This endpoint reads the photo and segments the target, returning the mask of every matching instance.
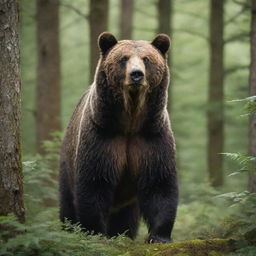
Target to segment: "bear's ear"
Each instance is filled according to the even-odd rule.
[[[154,40],[153,40],[151,44],[155,47],[165,56],[165,55],[167,52],[170,46],[170,38],[165,34],[160,34],[156,36]]]
[[[110,33],[106,32],[104,32],[100,34],[98,38],[98,45],[100,50],[103,55],[111,48],[117,43],[117,41],[115,37]]]

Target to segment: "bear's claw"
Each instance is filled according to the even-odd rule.
[[[167,238],[165,238],[157,236],[151,236],[148,238],[148,242],[149,244],[156,243],[170,243],[171,241],[171,239]]]

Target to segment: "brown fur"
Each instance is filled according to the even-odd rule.
[[[74,222],[79,221],[83,228],[97,232],[106,233],[111,236],[129,229],[128,235],[133,238],[136,233],[138,223],[139,207],[149,227],[151,239],[158,241],[168,241],[175,217],[177,204],[177,188],[175,162],[175,145],[166,108],[169,74],[165,54],[169,46],[168,36],[160,35],[151,43],[144,41],[134,41],[126,40],[117,42],[111,34],[105,33],[100,37],[99,44],[102,54],[98,64],[95,76],[95,80],[78,104],[73,114],[64,139],[61,154],[61,182],[60,186],[61,194],[61,219],[68,218]],[[139,70],[144,74],[137,84],[131,75],[134,70]]]
[[[136,41],[124,40],[118,42],[107,56],[102,56],[98,64],[96,74],[103,70],[107,73],[107,80],[108,86],[113,87],[116,98],[123,98],[123,109],[119,117],[120,123],[120,135],[107,142],[107,147],[116,169],[119,170],[119,176],[125,170],[124,166],[128,166],[132,175],[138,175],[140,162],[144,157],[150,155],[150,149],[148,143],[145,143],[144,139],[136,134],[142,127],[147,111],[147,107],[146,102],[148,93],[150,93],[161,80],[166,70],[166,63],[164,59],[152,45],[145,41]],[[95,114],[94,109],[98,107],[95,104],[98,98],[96,84],[97,76],[89,91],[84,94],[72,116],[66,137],[68,141],[69,161],[70,168],[76,168],[76,161],[80,140],[81,142],[81,133],[86,132],[83,127],[85,127],[88,121],[87,116]],[[149,64],[146,71],[145,78],[139,91],[131,91],[128,86],[130,82],[129,75],[130,70],[126,69],[119,65],[124,57],[130,58],[135,56],[142,60],[146,57]],[[127,138],[126,134],[129,134],[129,138]],[[119,81],[118,85],[115,81]]]
[[[162,57],[154,47],[145,41],[134,41],[124,40],[118,42],[107,56],[107,58],[103,57],[100,63],[100,67],[108,74],[107,79],[109,86],[117,87],[115,92],[116,94],[120,93],[124,100],[124,111],[121,116],[120,119],[125,133],[135,133],[139,130],[140,126],[144,119],[146,108],[145,104],[147,93],[153,90],[153,89],[161,80],[166,69],[166,63]],[[132,82],[129,79],[129,75],[130,70],[122,68],[119,64],[124,57],[131,58],[133,55],[141,59],[147,58],[153,70],[151,68],[147,69],[145,79],[139,92],[131,92],[127,85]],[[117,79],[121,84],[116,84]]]
[[[152,153],[148,143],[142,138],[136,134],[141,128],[147,112],[146,99],[147,96],[161,80],[166,68],[166,64],[164,59],[152,45],[145,41],[136,41],[124,40],[118,42],[107,56],[107,58],[104,57],[99,61],[96,74],[103,69],[107,74],[107,85],[113,87],[116,98],[123,97],[123,102],[124,108],[119,117],[120,120],[121,134],[106,142],[108,150],[116,170],[119,170],[119,176],[121,176],[127,165],[131,176],[138,176],[142,159],[146,159]],[[86,132],[83,128],[88,121],[87,116],[94,115],[95,103],[97,100],[97,90],[95,82],[88,91],[84,94],[72,116],[66,137],[68,147],[66,148],[69,152],[69,165],[71,169],[76,168],[76,160],[82,133]],[[119,63],[125,57],[129,58],[135,56],[142,60],[146,57],[151,65],[147,70],[140,90],[134,92],[129,90],[128,86],[130,82],[129,75],[130,70],[120,67]],[[153,65],[154,70],[150,70]],[[145,165],[147,160],[143,160]],[[117,79],[120,83],[116,83]],[[129,133],[129,137],[125,136]],[[75,176],[71,179],[74,180]],[[119,76],[118,80],[116,76]]]

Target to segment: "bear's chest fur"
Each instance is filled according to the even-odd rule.
[[[141,166],[145,166],[146,156],[148,150],[148,146],[144,138],[140,136],[136,135],[132,135],[128,136],[118,136],[113,139],[110,144],[110,151],[113,158],[114,163],[119,171],[119,180],[115,192],[113,208],[112,210],[115,211],[118,207],[123,207],[127,204],[133,203],[137,199],[136,192],[136,180],[138,176],[141,171]]]
[[[143,161],[146,161],[145,155],[149,150],[149,146],[145,139],[138,135],[132,135],[128,136],[117,136],[111,140],[109,149],[112,156],[114,164],[115,164],[116,168],[119,172],[119,177],[126,171],[135,177],[139,174],[140,170],[140,166]]]

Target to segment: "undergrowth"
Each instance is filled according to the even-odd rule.
[[[64,229],[62,230],[63,225],[62,225],[57,221],[36,221],[31,224],[22,224],[16,221],[14,217],[0,217],[0,223],[1,227],[6,227],[4,232],[0,232],[0,255],[9,256],[33,256],[37,255],[44,256],[83,256],[118,255],[118,246],[123,246],[128,240],[124,236],[120,236],[114,239],[107,239],[106,237],[99,235],[94,235],[82,232],[81,228],[77,225],[71,227],[70,224],[66,223]],[[66,231],[72,228],[72,232]],[[6,240],[6,238],[11,236],[12,237]],[[12,236],[14,232],[16,235]]]

